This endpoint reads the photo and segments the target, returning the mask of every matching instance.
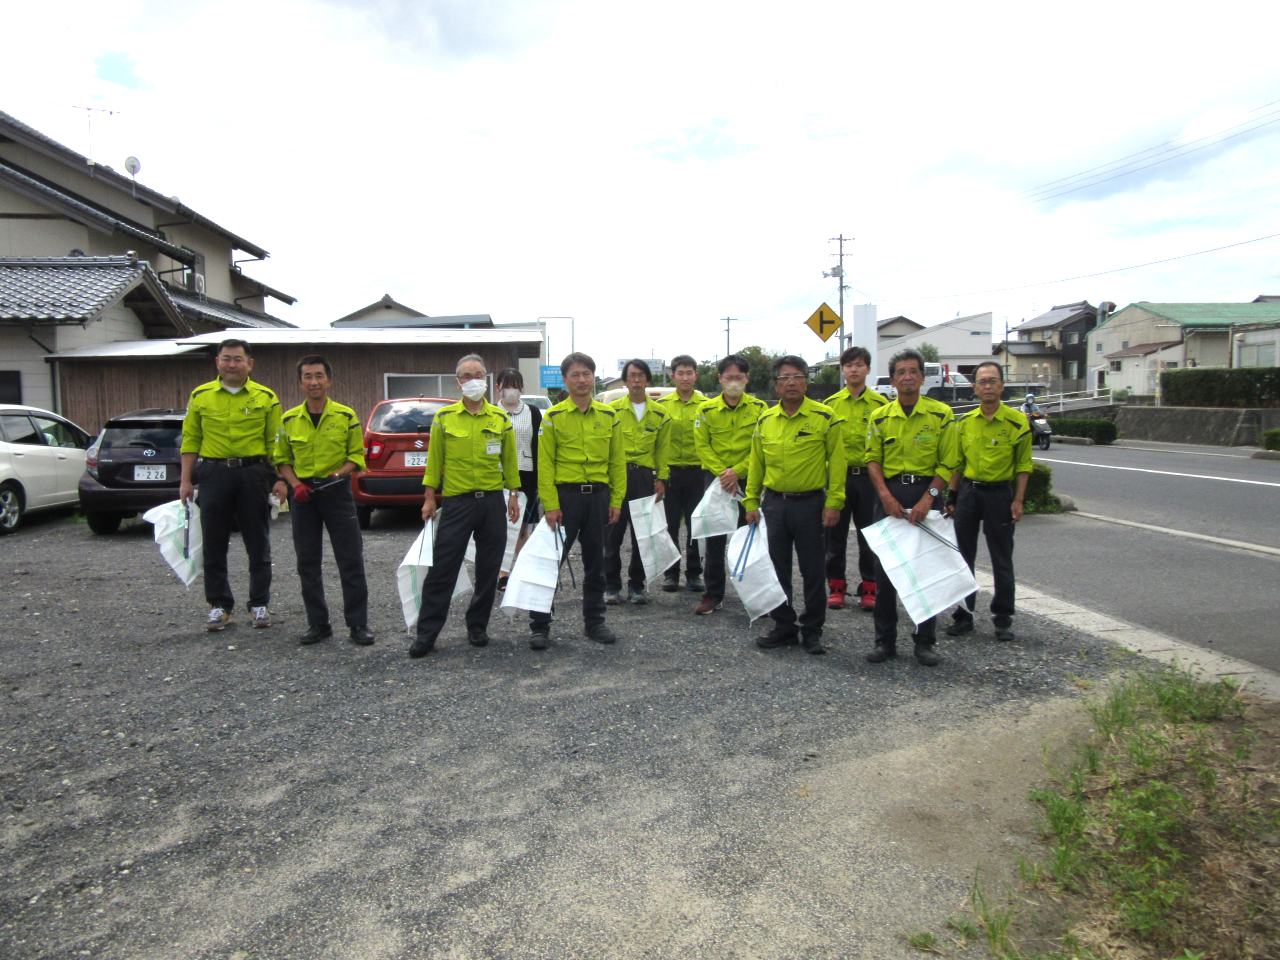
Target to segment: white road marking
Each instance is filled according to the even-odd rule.
[[[1181,477],[1275,487],[1280,487],[1280,482],[1272,482],[1175,472],[1167,471],[1074,461],[1040,457],[1032,457],[1037,462],[1051,463],[1148,473],[1170,476]]]
[[[1264,545],[1201,534],[1183,530],[1162,527],[1139,522],[1078,511],[1063,514],[1063,516],[1073,516],[1155,532],[1241,549],[1273,556],[1280,557],[1280,549]]]

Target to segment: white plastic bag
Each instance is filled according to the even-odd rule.
[[[188,587],[202,573],[203,567],[202,535],[199,508],[194,502],[190,503],[188,516],[181,500],[166,503],[151,509],[143,515],[143,519],[154,525],[154,539],[160,546],[160,553],[181,581]]]
[[[558,533],[543,520],[537,525],[517,557],[509,575],[501,606],[511,617],[517,610],[550,613],[559,576],[562,543]]]
[[[412,632],[416,626],[421,605],[421,590],[434,558],[435,520],[428,520],[397,569],[397,584],[407,631]],[[460,564],[458,576],[451,599],[455,599],[472,591],[472,585],[464,563]]]
[[[656,496],[631,500],[628,504],[636,542],[642,561],[647,583],[654,581],[657,576],[679,561],[681,554],[669,535],[664,508],[658,503]]]
[[[769,554],[766,523],[762,512],[756,524],[742,527],[735,531],[727,549],[726,558],[732,565],[729,578],[752,622],[788,601]]]
[[[931,511],[920,525],[912,525],[907,520],[887,517],[861,530],[867,542],[875,552],[913,622],[917,624],[945,612],[978,588],[976,580],[958,549],[953,522],[939,512]]]
[[[704,539],[717,536],[732,535],[738,528],[740,496],[725,491],[716,478],[707,489],[702,499],[691,515],[691,536],[695,539]]]

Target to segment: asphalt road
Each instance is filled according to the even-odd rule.
[[[1280,672],[1280,558],[1175,536],[1105,523],[1068,515],[1029,517],[1019,527],[1014,562],[1019,580],[1048,594],[1212,650]],[[1054,490],[1072,496],[1080,511],[1266,546],[1280,547],[1280,462],[1248,459],[1248,453],[1219,447],[1124,443],[1111,446],[1055,446],[1035,458],[1054,469]]]

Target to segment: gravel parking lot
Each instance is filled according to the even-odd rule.
[[[736,599],[710,618],[692,616],[692,595],[656,593],[648,607],[609,610],[621,642],[604,648],[581,638],[580,596],[562,599],[548,652],[529,651],[526,622],[495,612],[488,649],[467,646],[459,606],[430,657],[409,660],[393,572],[419,528],[414,516],[380,513],[365,537],[377,646],[357,649],[342,638],[304,649],[293,638],[305,628],[286,519],[273,524],[275,627],[250,631],[241,607],[225,633],[205,634],[202,583],[188,591],[172,576],[141,522],[100,538],[70,517],[35,518],[0,544],[0,647],[3,657],[0,955],[10,960],[85,956],[118,958],[913,957],[898,932],[940,925],[958,910],[975,866],[993,886],[1008,880],[1015,854],[1032,848],[1035,829],[1025,789],[1044,774],[1043,759],[1078,723],[1076,678],[1103,675],[1113,660],[1106,644],[1024,615],[1017,644],[996,644],[987,623],[961,642],[941,642],[942,666],[928,670],[909,657],[875,667],[862,661],[872,636],[870,615],[848,610],[828,618],[826,657],[760,649]],[[243,553],[233,541],[232,583],[247,588]]]

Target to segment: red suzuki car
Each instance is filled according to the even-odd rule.
[[[420,509],[423,501],[423,479],[432,424],[436,411],[455,401],[441,398],[400,398],[381,401],[372,411],[364,433],[367,468],[352,475],[352,487],[360,526],[366,529],[370,526],[374,509],[382,507],[414,507]]]

